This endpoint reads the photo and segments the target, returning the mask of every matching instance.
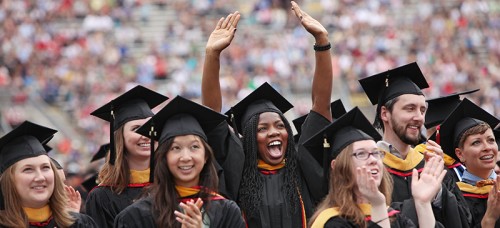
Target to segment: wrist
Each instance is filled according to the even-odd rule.
[[[331,45],[328,41],[328,43],[324,45],[321,45],[316,43],[313,47],[313,49],[317,52],[323,51],[327,51],[331,49]]]
[[[219,56],[221,54],[222,50],[218,50],[208,47],[206,47],[205,51],[206,55],[210,55],[215,56],[213,55]]]
[[[325,32],[318,34],[314,36],[315,40],[315,44],[321,46],[327,45],[329,43],[329,39],[328,36],[329,38],[328,32],[325,31]]]

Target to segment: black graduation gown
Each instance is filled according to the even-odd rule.
[[[92,218],[84,214],[70,212],[71,215],[76,218],[75,222],[74,224],[69,227],[71,228],[98,228],[97,224],[96,224]],[[56,227],[56,223],[53,219],[48,222],[42,223],[30,223],[29,227],[32,228],[52,228]]]
[[[291,211],[289,203],[291,199],[287,199],[283,193],[282,188],[284,181],[284,172],[282,168],[271,174],[267,174],[259,173],[264,178],[263,187],[262,201],[259,207],[258,214],[252,216],[245,214],[245,217],[248,227],[274,228],[275,227],[303,227],[305,217],[309,217],[312,212],[313,206],[306,187],[304,189],[304,180],[301,181],[301,194],[303,206],[296,208],[295,213],[292,215],[287,212]],[[302,207],[306,211],[302,212]]]
[[[441,196],[441,208],[433,206],[433,210],[436,220],[446,227],[467,227],[469,223],[470,213],[467,207],[464,199],[457,195],[459,190],[453,182],[453,180],[448,171],[443,181]],[[418,222],[412,199],[411,191],[412,169],[406,170],[402,170],[392,167],[386,163],[385,157],[384,162],[386,167],[393,179],[394,185],[392,196],[392,202],[400,202],[404,203],[402,207],[402,213],[411,219],[416,225]],[[415,161],[414,168],[421,172],[425,164],[425,160],[423,158],[419,161]]]
[[[328,181],[324,176],[324,172],[323,168],[324,164],[324,151],[310,151],[303,146],[303,143],[318,132],[331,123],[330,121],[315,111],[310,111],[302,126],[302,133],[298,141],[299,164],[300,166],[301,172],[306,182],[307,187],[314,205],[320,202],[328,192]]]
[[[481,222],[483,218],[487,208],[487,205],[488,193],[484,194],[480,194],[463,190],[462,192],[470,211],[472,215],[472,219],[471,226],[469,227],[473,227],[477,228],[481,227]],[[500,228],[500,220],[497,220],[495,224],[495,228]],[[461,184],[465,184],[467,183],[462,182]]]
[[[86,203],[86,213],[91,217],[92,217],[99,227],[103,228],[106,227],[113,227],[114,220],[116,216],[125,208],[133,203],[133,201],[139,197],[145,185],[138,185],[136,186],[130,186],[124,189],[124,191],[119,195],[113,192],[109,186],[99,186],[93,189],[88,195]]]
[[[207,212],[210,219],[210,227],[225,228],[244,228],[245,224],[239,208],[234,201],[224,199],[216,200],[211,201],[210,206]],[[116,228],[134,227],[156,227],[155,221],[155,217],[152,213],[152,198],[148,197],[136,202],[128,207],[119,214],[117,216],[114,224]]]
[[[208,143],[212,148],[218,165],[222,168],[222,173],[218,172],[219,180],[219,193],[229,199],[236,201],[238,200],[238,192],[244,165],[245,157],[241,141],[235,133],[231,131],[227,123],[223,122],[210,132],[207,135]]]

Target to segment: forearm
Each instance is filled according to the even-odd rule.
[[[371,220],[375,223],[381,227],[388,228],[390,227],[390,221],[388,217],[387,209],[385,203],[378,205],[372,205],[371,212]]]
[[[332,63],[332,59],[330,50],[325,51],[315,51],[315,56],[316,62],[314,75],[312,85],[312,110],[322,115],[326,118],[331,121],[332,120],[330,106],[330,101],[332,90],[333,76]],[[326,46],[329,42],[328,37],[328,33],[323,33],[315,37],[315,45],[320,46]]]
[[[418,219],[419,225],[419,227],[435,227],[436,222],[434,216],[431,204],[430,203],[426,203],[420,202],[415,201],[415,207]]]
[[[222,108],[222,98],[219,78],[220,66],[220,52],[206,49],[205,59],[202,76],[202,104],[214,110],[215,111],[220,112]]]

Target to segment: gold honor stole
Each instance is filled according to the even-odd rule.
[[[462,164],[458,162],[447,154],[443,152],[443,156],[444,164],[447,168],[451,169],[461,165]],[[424,144],[419,144],[413,149],[423,154],[425,152],[427,152],[434,153],[426,150],[426,145]]]
[[[385,156],[382,162],[385,164],[388,171],[390,173],[398,176],[407,177],[412,175],[412,170],[420,164],[424,158],[422,154],[411,148],[405,160],[397,157],[389,152],[385,151]],[[423,168],[416,170],[420,173]]]
[[[488,185],[480,187],[474,186],[470,184],[463,182],[457,182],[457,184],[459,188],[462,192],[464,197],[476,198],[487,199],[489,194],[489,193],[493,187],[492,185]]]
[[[30,225],[37,226],[47,226],[48,224],[52,219],[52,213],[51,209],[49,205],[47,205],[41,208],[33,208],[23,207],[23,209],[28,218]]]
[[[323,228],[326,223],[329,219],[334,217],[339,216],[340,212],[338,207],[331,207],[333,208],[328,208],[322,211],[318,216],[312,225],[311,228]],[[366,217],[365,216],[365,221],[371,221],[371,204],[358,204],[358,206]],[[392,210],[388,212],[388,216],[390,217],[395,215],[399,213],[400,212],[396,210]]]
[[[198,194],[201,190],[201,189],[205,187],[200,186],[188,187],[178,186],[176,185],[175,187],[180,197],[179,202],[187,203],[190,199],[191,200],[197,201],[195,200],[199,197],[191,197],[189,196],[194,196]],[[225,199],[224,197],[220,195],[215,192],[210,192],[211,198],[209,199],[214,200],[221,200]]]
[[[127,186],[132,188],[136,188],[143,187],[150,185],[149,180],[150,170],[148,167],[148,169],[140,171],[138,170],[130,170],[130,182]],[[98,187],[105,186],[112,186],[114,185],[100,184],[99,183]]]

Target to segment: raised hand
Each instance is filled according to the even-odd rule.
[[[364,166],[356,168],[357,177],[356,178],[358,189],[362,196],[369,201],[372,206],[374,205],[378,205],[382,204],[385,206],[386,202],[384,201],[386,200],[384,195],[379,191],[376,181],[371,175],[370,171]]]
[[[423,204],[431,202],[441,188],[441,184],[445,176],[446,172],[444,169],[444,162],[442,158],[436,155],[434,155],[426,162],[422,172],[421,171],[420,178],[416,169],[413,170],[413,176],[411,185],[412,191],[412,195],[416,203],[421,203]]]
[[[238,23],[240,19],[240,15],[238,11],[230,14],[225,18],[221,18],[218,22],[215,29],[211,34],[207,43],[206,48],[207,51],[211,51],[220,52],[228,47],[234,37]]]
[[[426,151],[433,153],[441,157],[444,157],[444,154],[442,148],[441,150],[441,146],[434,141],[430,140],[429,139],[426,143]]]
[[[292,1],[291,2],[292,6],[292,10],[297,18],[301,21],[302,26],[317,39],[322,38],[325,34],[327,39],[328,33],[325,27],[319,22],[308,14],[302,10],[300,8],[296,2]]]
[[[79,213],[80,211],[81,203],[82,201],[80,193],[70,186],[64,186],[64,188],[68,197],[68,209],[73,212]]]
[[[178,211],[174,211],[175,216],[177,221],[182,224],[181,228],[199,228],[203,227],[203,220],[201,212],[201,208],[203,204],[203,202],[199,197],[195,203],[193,200],[191,200],[185,204],[181,202],[179,206],[183,209],[184,213]]]

